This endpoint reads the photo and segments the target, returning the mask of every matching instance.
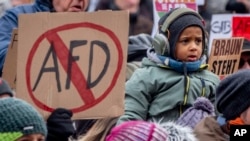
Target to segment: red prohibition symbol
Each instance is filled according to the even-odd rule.
[[[72,72],[76,77],[72,76],[71,80],[82,100],[85,104],[81,106],[74,108],[70,109],[74,113],[82,112],[83,111],[94,106],[100,102],[108,95],[115,85],[121,70],[123,61],[123,56],[121,44],[119,40],[115,34],[110,30],[102,26],[87,22],[82,23],[76,23],[63,25],[53,29],[49,30],[41,35],[35,42],[29,54],[26,65],[26,82],[29,95],[35,104],[40,108],[46,111],[51,112],[55,109],[50,107],[39,100],[34,96],[32,89],[31,79],[30,72],[31,74],[32,61],[38,48],[40,44],[43,40],[48,40],[49,42],[54,44],[54,49],[57,57],[64,70],[67,72],[69,50],[60,37],[57,33],[61,31],[70,30],[77,28],[89,28],[93,30],[96,30],[105,34],[110,37],[115,44],[118,54],[117,68],[116,69],[112,80],[110,84],[100,97],[95,98],[91,90],[92,89],[87,89],[86,84],[86,78],[82,73],[77,63],[72,61]]]

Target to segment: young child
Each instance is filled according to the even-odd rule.
[[[4,98],[0,98],[0,141],[45,141],[47,134],[47,130],[45,122],[42,117],[31,105],[24,101],[16,98],[11,97],[8,97]]]
[[[199,14],[192,10],[187,8],[178,8],[166,13],[159,21],[159,33],[154,36],[153,43],[153,48],[149,49],[147,54],[147,58],[143,58],[142,63],[142,68],[137,69],[126,83],[125,100],[125,113],[118,120],[117,124],[130,120],[142,120],[158,122],[173,121],[177,120],[184,111],[191,106],[196,99],[201,96],[207,97],[213,104],[215,96],[215,89],[220,80],[218,76],[207,70],[207,66],[204,59],[206,55],[206,35],[203,20]]]

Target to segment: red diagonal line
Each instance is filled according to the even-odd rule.
[[[89,104],[94,102],[95,99],[91,90],[89,89],[87,89],[87,84],[86,80],[76,62],[73,61],[72,63],[71,78],[72,82],[76,88],[82,99],[85,103],[85,104]],[[61,64],[66,72],[67,72],[68,66],[68,59],[69,51],[67,47],[56,33],[51,33],[51,32],[46,36],[50,43],[53,43],[53,46],[56,54]]]

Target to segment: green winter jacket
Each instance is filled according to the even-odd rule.
[[[125,105],[125,113],[118,119],[117,125],[124,121],[131,120],[145,120],[157,122],[174,121],[179,117],[181,113],[193,104],[197,97],[204,96],[211,100],[214,104],[215,98],[215,91],[216,87],[220,81],[218,76],[211,72],[205,69],[202,69],[198,72],[190,73],[186,76],[171,69],[162,67],[151,61],[147,58],[144,58],[142,62],[142,68],[138,68],[134,73],[130,79],[126,82]]]

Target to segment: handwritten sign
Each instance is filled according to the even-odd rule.
[[[71,110],[74,114],[73,119],[90,118],[97,118],[111,116],[118,116],[123,114],[124,102],[125,72],[128,41],[128,13],[125,11],[101,11],[92,13],[40,13],[20,16],[19,43],[19,47],[24,51],[18,51],[17,84],[17,96],[30,102],[46,117],[56,108],[63,107]],[[32,24],[27,24],[32,20]],[[111,20],[107,17],[113,17]]]
[[[243,44],[244,38],[236,37],[228,39],[214,39],[212,49],[212,51],[210,55],[209,64],[210,65],[209,69],[220,77],[221,79],[228,75],[233,73],[237,71],[238,69],[241,52]]]
[[[14,90],[16,89],[16,81],[17,65],[17,53],[18,37],[18,30],[16,29],[14,29],[12,33],[11,42],[8,48],[8,52],[7,52],[3,69],[3,72],[2,77],[9,83],[10,87]]]

